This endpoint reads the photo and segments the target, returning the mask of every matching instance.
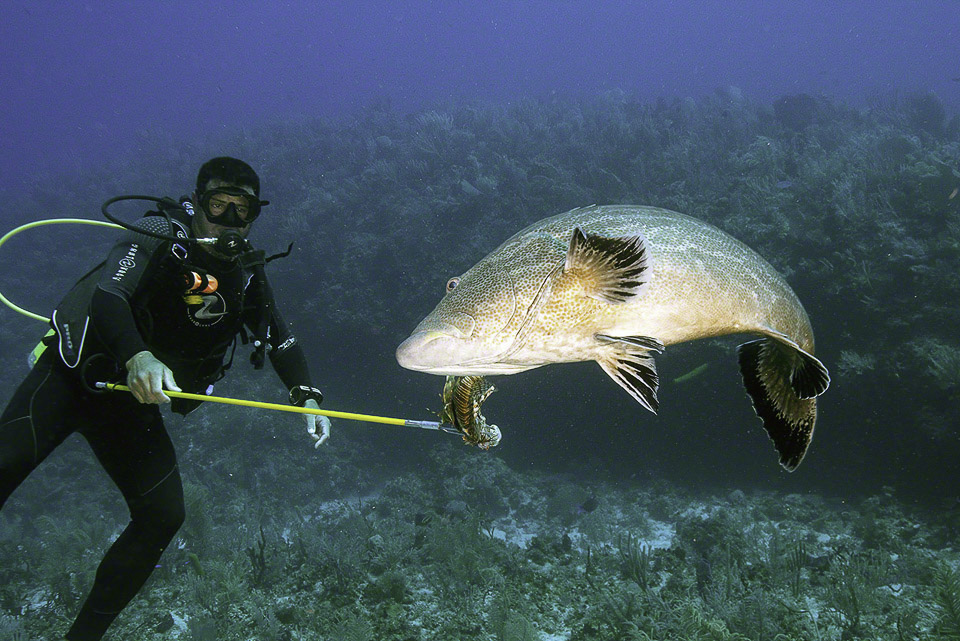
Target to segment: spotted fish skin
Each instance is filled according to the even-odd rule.
[[[397,350],[398,361],[406,368],[437,374],[454,375],[511,374],[554,363],[592,360],[647,409],[658,410],[655,355],[671,344],[736,333],[757,334],[759,338],[740,347],[740,366],[747,389],[786,470],[795,469],[806,452],[816,423],[816,398],[830,383],[826,368],[814,357],[814,337],[809,318],[792,289],[768,262],[741,242],[703,221],[668,210],[646,206],[619,205],[582,207],[538,222],[518,232],[462,275],[449,281],[448,293]]]

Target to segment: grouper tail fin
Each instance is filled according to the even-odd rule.
[[[793,471],[801,462],[812,439],[817,416],[816,398],[827,389],[830,379],[827,369],[820,361],[785,337],[781,338],[764,337],[744,344],[738,347],[739,363],[745,387],[769,437],[773,442],[780,456],[779,462],[787,471]]]

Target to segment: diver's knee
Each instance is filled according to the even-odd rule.
[[[34,457],[27,449],[14,446],[9,446],[5,442],[4,447],[0,447],[0,506],[26,478],[34,468]]]
[[[185,518],[185,506],[179,479],[177,477],[175,487],[157,497],[158,500],[154,501],[154,507],[149,517],[158,525],[174,533],[182,526]]]
[[[185,520],[185,508],[179,476],[174,473],[161,484],[154,488],[131,507],[131,515],[133,520],[144,525],[149,525],[151,529],[168,534],[171,538],[179,529]]]
[[[184,523],[185,517],[185,509],[183,501],[180,501],[175,504],[166,506],[164,508],[158,516],[158,521],[163,525],[165,529],[169,529],[172,533],[176,533]]]
[[[174,537],[184,522],[185,515],[183,502],[170,504],[146,506],[135,515],[133,519],[136,524],[154,533],[157,537],[167,541]]]

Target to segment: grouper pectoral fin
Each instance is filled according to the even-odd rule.
[[[659,406],[658,395],[659,379],[654,359],[650,352],[662,353],[664,346],[662,342],[654,338],[639,336],[616,337],[596,333],[595,338],[605,345],[604,353],[597,361],[606,373],[644,407],[656,414]]]
[[[585,233],[577,226],[572,233],[563,269],[564,277],[576,277],[586,296],[610,303],[622,303],[642,293],[651,278],[645,239],[642,235],[609,237]]]
[[[801,462],[812,439],[817,416],[816,397],[828,388],[830,380],[826,366],[786,337],[763,337],[746,343],[738,347],[739,364],[745,387],[768,435],[778,451],[780,465],[792,472]]]

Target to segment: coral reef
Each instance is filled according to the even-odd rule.
[[[280,494],[238,495],[227,478],[214,481],[203,491],[210,524],[202,554],[190,551],[197,535],[185,530],[164,556],[154,578],[116,624],[111,638],[217,640],[264,639],[502,640],[741,639],[781,638],[852,639],[956,638],[960,627],[960,557],[954,547],[955,514],[906,507],[891,490],[858,503],[809,495],[732,491],[693,494],[664,484],[613,484],[498,468],[497,483],[506,499],[489,513],[462,488],[465,506],[447,505],[448,490],[472,475],[475,458],[470,451],[445,444],[436,446],[431,456],[446,463],[427,484],[418,472],[406,472],[360,497],[310,501],[292,508]],[[102,528],[85,516],[88,509],[79,503],[42,518],[40,537],[30,537],[31,522],[5,520],[0,537],[0,594],[6,615],[0,624],[30,638],[49,638],[92,577],[73,564],[90,567],[121,519],[115,514]],[[571,514],[557,508],[557,495],[595,497],[594,509]]]

